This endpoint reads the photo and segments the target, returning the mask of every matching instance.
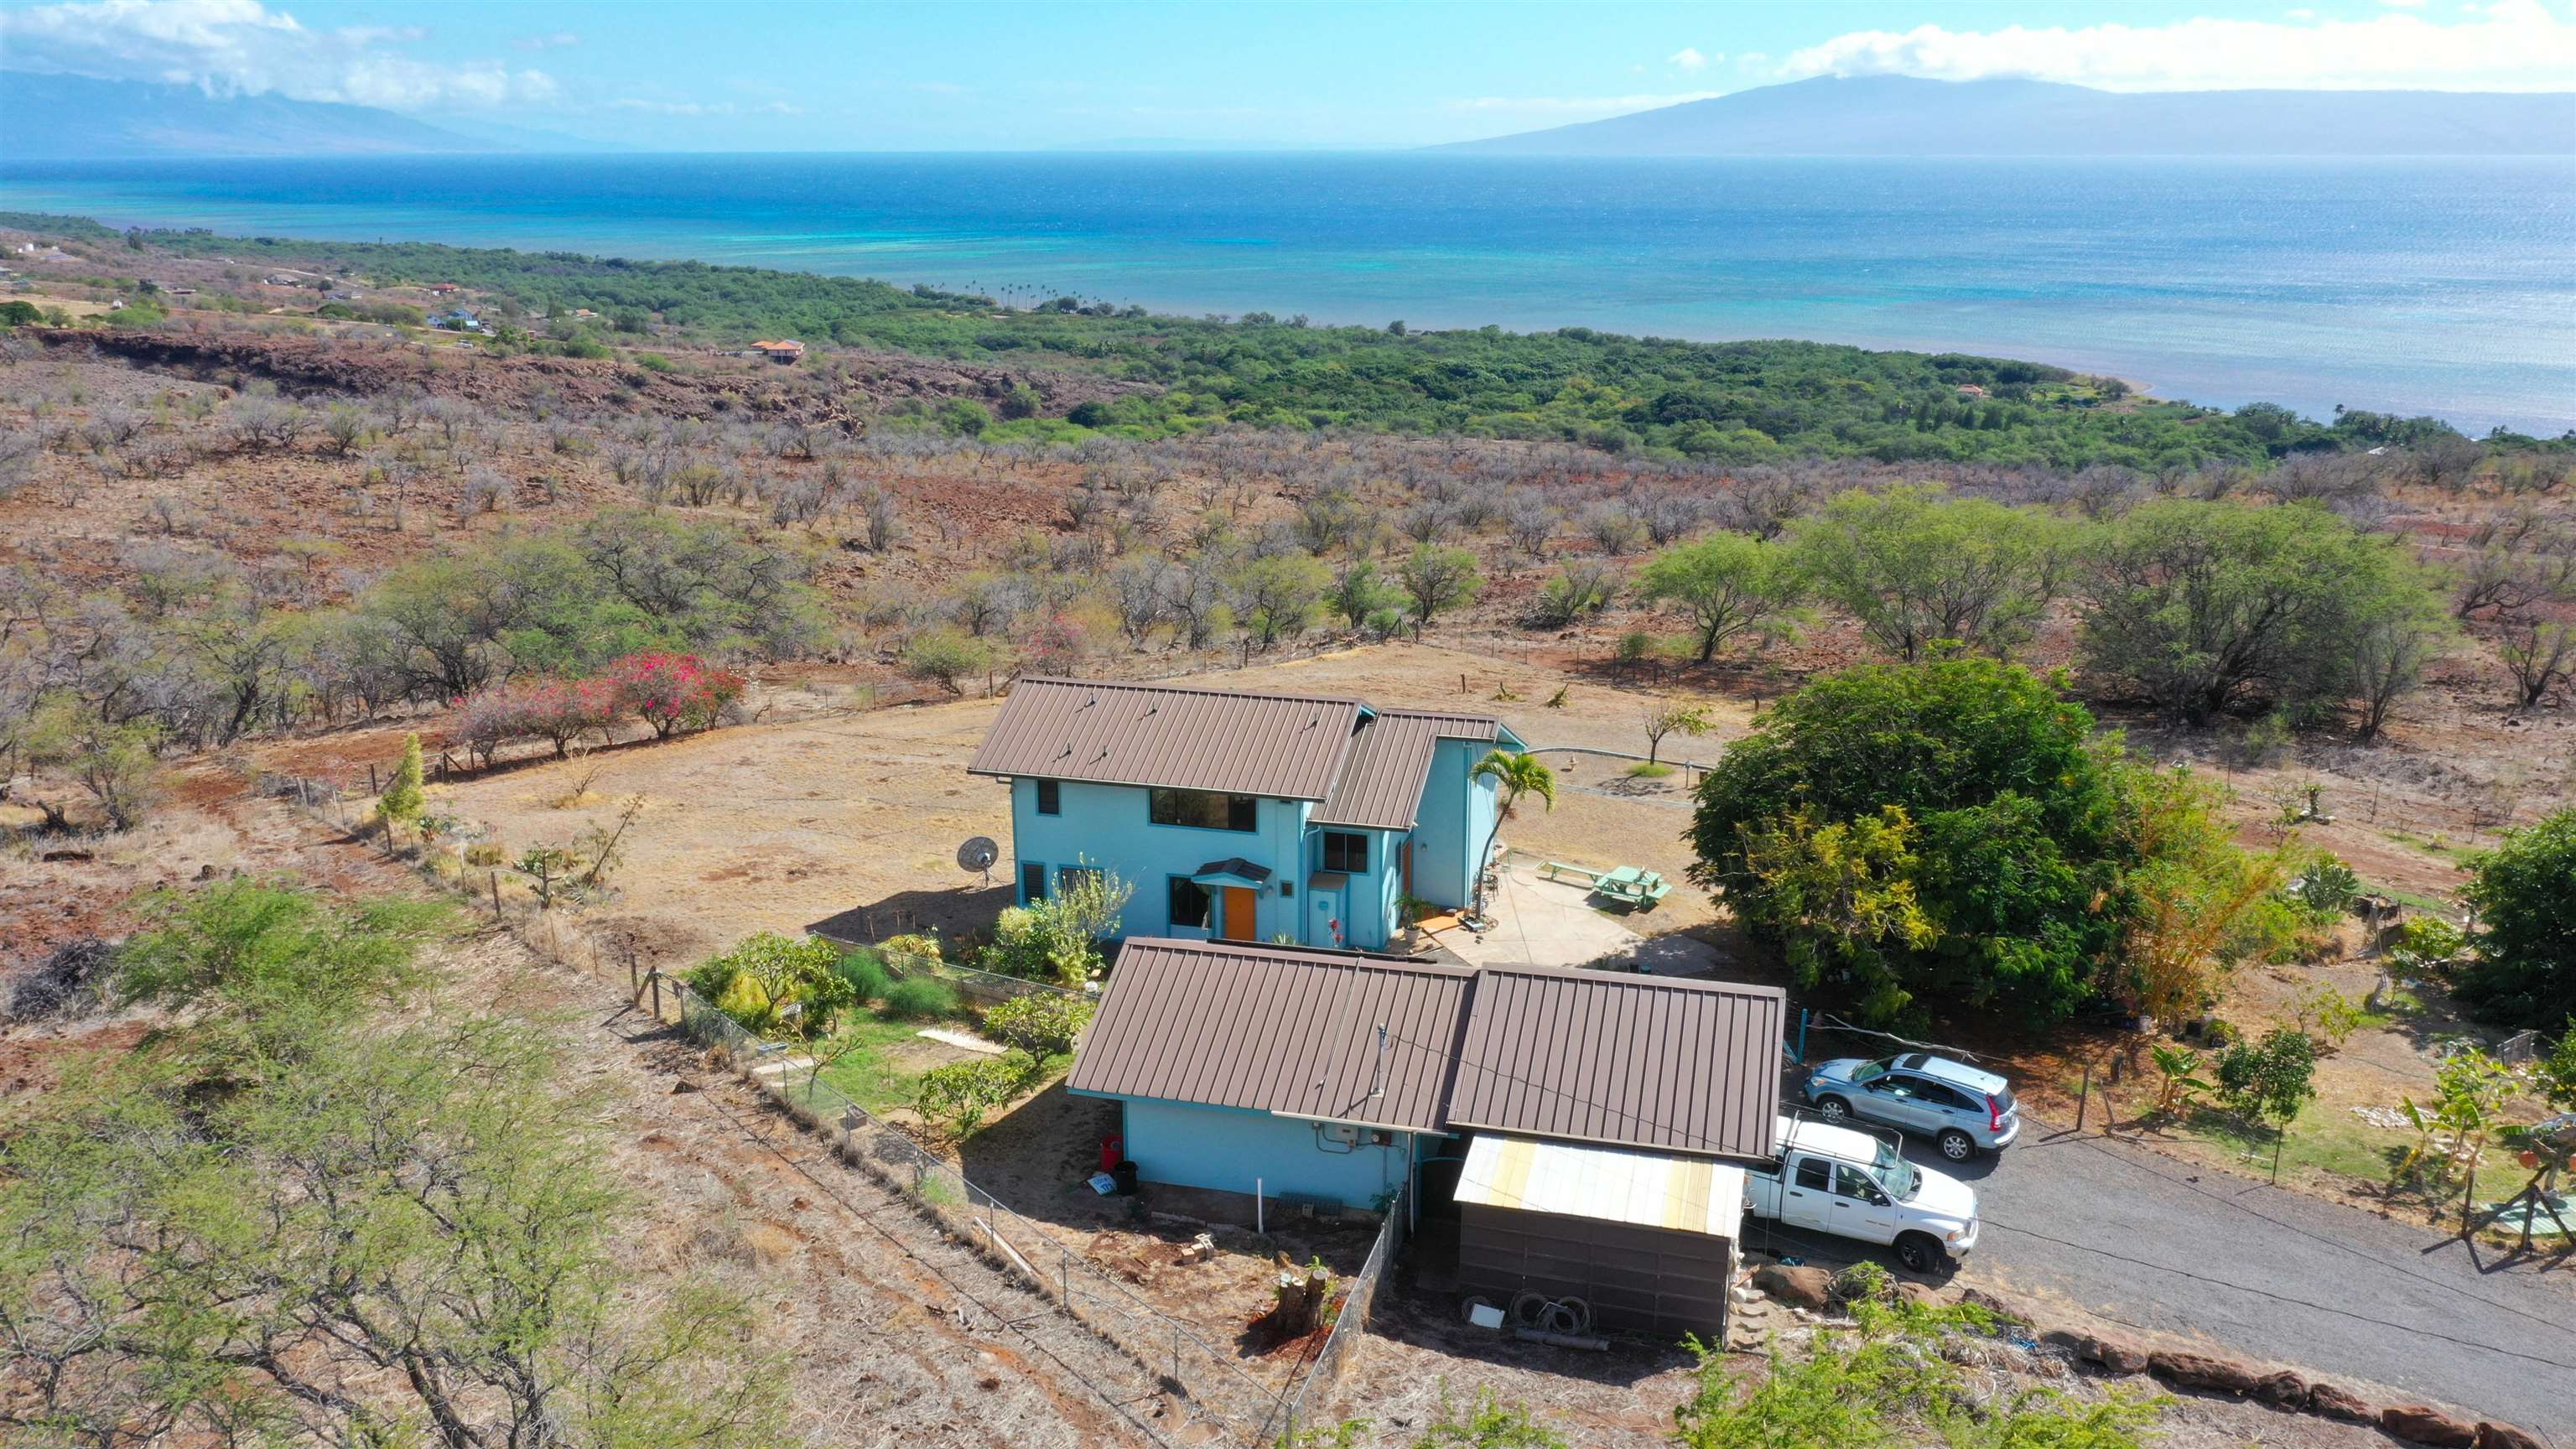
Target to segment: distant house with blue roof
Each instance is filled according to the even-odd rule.
[[[1497,822],[1496,782],[1473,775],[1474,764],[1492,750],[1523,751],[1524,742],[1491,716],[1380,709],[1348,698],[1208,690],[1163,684],[1039,678],[1019,680],[969,769],[1011,788],[1016,897],[1022,904],[1049,895],[1074,874],[1107,869],[1135,887],[1116,934],[1382,950],[1401,933],[1405,897],[1446,909],[1467,906]]]

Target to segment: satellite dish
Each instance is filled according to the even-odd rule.
[[[998,860],[998,845],[992,838],[979,836],[969,839],[960,846],[956,859],[960,868],[969,872],[982,872],[987,884],[991,883],[990,869]]]

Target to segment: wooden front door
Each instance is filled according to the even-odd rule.
[[[1256,939],[1256,892],[1250,888],[1225,886],[1223,892],[1221,937],[1225,939],[1249,941]]]

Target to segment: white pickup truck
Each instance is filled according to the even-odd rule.
[[[1963,1182],[1905,1160],[1890,1143],[1855,1129],[1784,1117],[1779,1119],[1780,1160],[1745,1169],[1746,1213],[1792,1226],[1892,1246],[1899,1261],[1909,1270],[1927,1274],[1974,1249],[1980,1226],[1976,1193]]]

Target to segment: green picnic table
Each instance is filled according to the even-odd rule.
[[[1631,866],[1621,866],[1597,878],[1593,886],[1597,893],[1649,909],[1669,893],[1670,886],[1658,873]]]

